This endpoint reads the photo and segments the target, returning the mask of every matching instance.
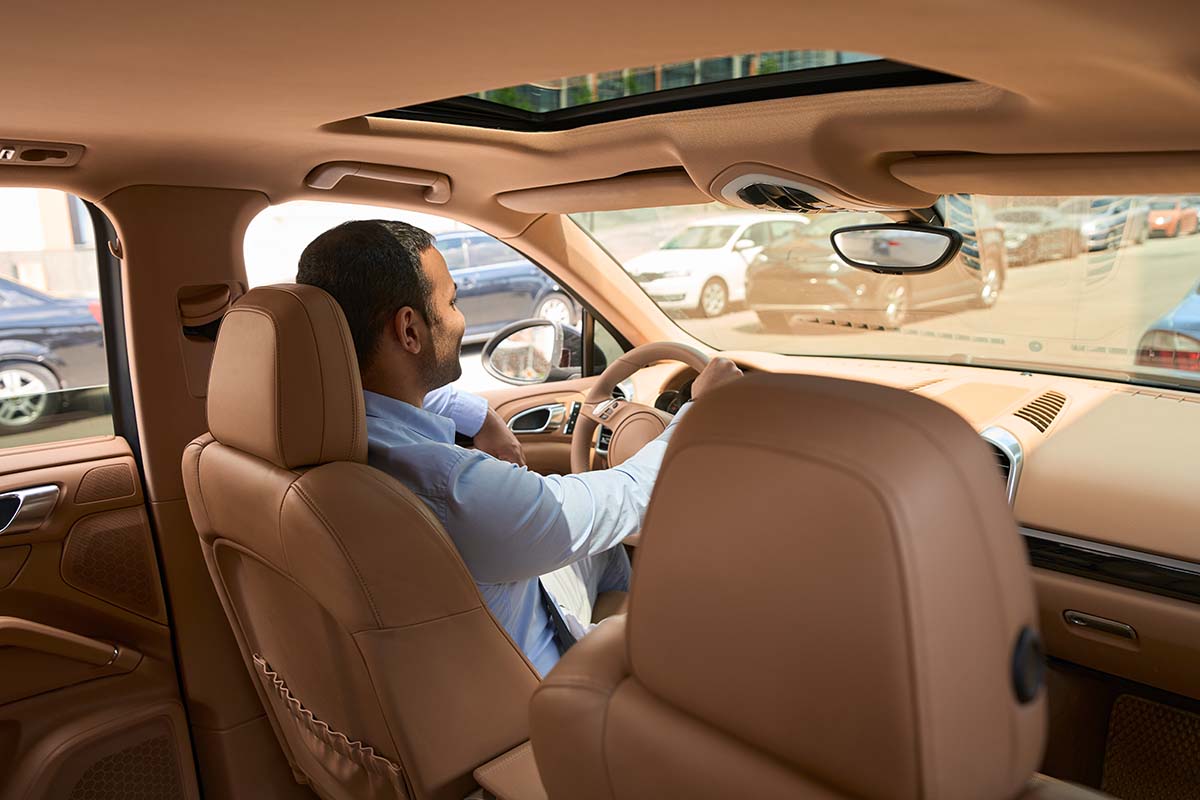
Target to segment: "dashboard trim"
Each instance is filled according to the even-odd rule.
[[[1022,526],[1020,531],[1024,539],[1032,566],[1192,603],[1200,603],[1200,564]]]
[[[1007,479],[1006,492],[1009,505],[1014,506],[1017,487],[1024,460],[1023,447],[1015,435],[1006,429],[998,426],[990,426],[980,433],[981,437],[1002,451],[1008,458],[1010,467]]]

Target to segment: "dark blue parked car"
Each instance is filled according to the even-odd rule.
[[[458,305],[466,319],[465,343],[485,341],[492,333],[517,320],[538,317],[570,325],[579,323],[580,306],[542,270],[511,248],[490,236],[474,230],[437,234],[435,246],[444,257],[458,288]]]
[[[1200,284],[1196,285],[1188,295],[1173,309],[1153,324],[1143,335],[1139,344],[1136,359],[1136,365],[1175,370],[1189,373],[1194,377],[1200,377]]]
[[[87,386],[106,385],[108,381],[99,302],[94,300],[55,298],[9,279],[0,278],[0,431],[25,427],[45,415],[59,410],[60,397],[52,393],[62,389],[74,389]]]

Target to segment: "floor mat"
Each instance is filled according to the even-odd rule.
[[[1110,718],[1104,765],[1102,790],[1122,800],[1195,800],[1200,797],[1200,716],[1124,693],[1115,701]]]

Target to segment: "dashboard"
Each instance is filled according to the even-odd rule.
[[[1200,423],[1200,394],[1077,378],[967,366],[842,358],[794,357],[752,352],[725,352],[745,371],[818,375],[883,384],[920,394],[957,412],[988,442],[1032,565],[1043,634],[1050,655],[1200,699],[1200,671],[1194,670],[1194,642],[1200,641]],[[650,366],[637,376],[642,397],[656,397],[655,407],[673,413],[689,398],[696,371],[678,364]]]
[[[1195,642],[1200,641],[1200,435],[1200,395],[1103,381],[970,366],[847,358],[787,356],[747,351],[722,352],[745,371],[816,375],[881,384],[920,394],[955,411],[987,441],[995,460],[998,484],[1006,491],[1031,564],[1046,651],[1052,656],[1200,700],[1200,670],[1195,668]],[[640,369],[623,384],[626,397],[674,414],[690,398],[696,371],[674,361]],[[590,385],[589,378],[546,386],[540,395],[518,388],[492,398],[505,417],[552,402],[570,409]],[[526,454],[551,470],[566,460],[571,438],[560,428],[539,435],[540,442],[527,444]]]

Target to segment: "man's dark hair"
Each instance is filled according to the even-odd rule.
[[[368,368],[375,353],[380,335],[399,309],[408,306],[422,313],[430,325],[437,323],[431,302],[431,285],[421,266],[421,254],[434,246],[434,237],[426,231],[404,222],[383,220],[363,220],[344,223],[322,234],[307,246],[300,257],[297,282],[318,287],[331,294],[341,307],[347,319],[361,371]]]

